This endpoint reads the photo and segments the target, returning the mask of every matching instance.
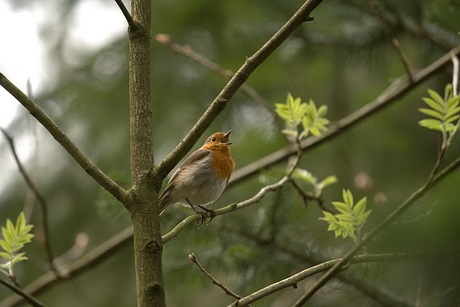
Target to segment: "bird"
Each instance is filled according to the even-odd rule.
[[[229,137],[232,132],[232,129],[226,133],[220,132],[214,133],[208,137],[203,145],[189,156],[174,173],[170,179],[166,187],[159,197],[159,210],[161,215],[167,206],[176,203],[181,203],[186,206],[190,206],[196,213],[200,213],[203,217],[202,222],[206,217],[206,213],[211,213],[211,220],[215,215],[214,210],[203,207],[213,202],[219,198],[227,186],[230,178],[235,168],[235,163],[232,157],[231,153]],[[199,211],[197,207],[201,208],[204,211]]]

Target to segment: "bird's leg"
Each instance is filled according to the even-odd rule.
[[[210,223],[214,217],[216,217],[217,214],[216,214],[215,210],[211,209],[209,209],[201,205],[197,205],[208,214],[210,219],[209,222]]]
[[[209,224],[216,215],[215,211],[211,209],[208,209],[200,205],[197,206],[204,210],[202,211],[197,210],[196,206],[191,203],[186,197],[185,199],[190,206],[195,212],[196,214],[200,214],[202,216],[201,220],[201,224],[204,224],[208,218],[210,219],[208,223],[206,224]]]

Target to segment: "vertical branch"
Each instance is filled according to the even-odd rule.
[[[137,306],[142,307],[149,306],[165,306],[162,270],[162,246],[159,215],[157,203],[158,193],[161,182],[149,170],[153,165],[153,150],[152,133],[150,56],[151,34],[151,0],[133,0],[131,9],[133,21],[129,23],[129,85],[130,107],[130,144],[131,176],[133,187],[130,193],[130,200],[126,207],[130,211],[134,230],[134,252],[136,276],[137,298]]]

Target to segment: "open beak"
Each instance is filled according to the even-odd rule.
[[[229,130],[224,136],[221,140],[221,142],[225,144],[226,145],[230,145],[233,143],[229,142],[229,137],[232,131],[233,130]]]

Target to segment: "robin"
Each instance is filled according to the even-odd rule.
[[[176,171],[169,181],[165,189],[159,197],[159,203],[160,215],[168,205],[179,202],[185,205],[189,205],[196,213],[202,214],[204,219],[206,218],[206,213],[211,213],[211,220],[215,215],[214,211],[203,207],[213,202],[222,194],[227,185],[233,171],[235,167],[235,163],[231,155],[229,136],[233,130],[231,130],[226,133],[221,132],[217,132],[208,137],[203,146],[191,154]],[[198,212],[197,206],[205,211]]]

